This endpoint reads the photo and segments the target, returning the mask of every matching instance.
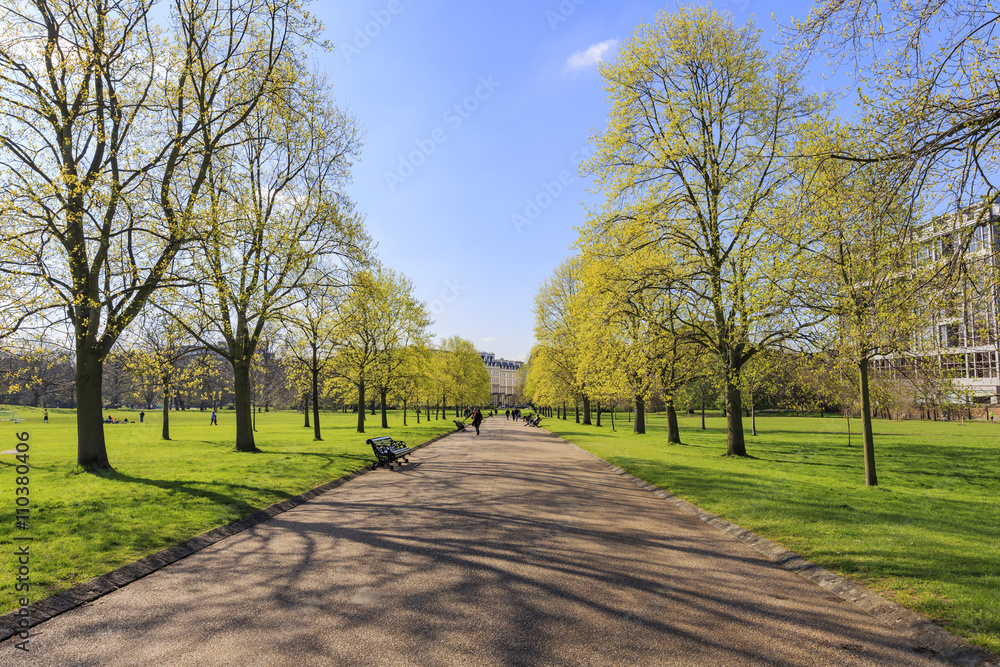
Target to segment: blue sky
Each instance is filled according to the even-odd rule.
[[[504,358],[525,359],[533,342],[532,296],[558,263],[569,255],[588,201],[596,201],[577,169],[593,132],[605,126],[609,108],[595,62],[598,56],[612,60],[618,44],[629,38],[640,23],[651,22],[658,10],[677,6],[646,1],[574,0],[517,0],[500,3],[395,0],[339,1],[313,6],[336,49],[317,57],[316,66],[329,74],[339,103],[353,111],[366,131],[365,146],[349,192],[365,216],[382,262],[407,275],[433,315],[436,338],[459,335]],[[714,5],[742,23],[754,17],[766,41],[775,35],[772,13],[782,20],[807,13],[808,3],[738,0]],[[825,85],[817,70],[806,82],[816,89]]]

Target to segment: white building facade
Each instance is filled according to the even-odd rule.
[[[490,375],[492,403],[493,407],[511,407],[515,405],[517,392],[522,379],[523,362],[496,358],[493,352],[479,352]]]
[[[997,403],[1000,398],[1000,205],[993,205],[988,215],[979,221],[975,211],[970,210],[941,218],[932,223],[934,231],[925,234],[919,242],[918,262],[945,263],[953,258],[958,248],[967,241],[962,268],[954,293],[949,298],[917,346],[922,350],[908,360],[897,358],[877,358],[873,365],[876,370],[896,375],[907,370],[905,366],[917,359],[933,360],[940,370],[952,379],[955,389],[975,402]]]

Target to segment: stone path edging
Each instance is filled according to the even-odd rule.
[[[778,545],[698,507],[631,474],[568,440],[552,434],[569,445],[581,451],[634,483],[721,531],[743,542],[779,565],[806,578],[946,658],[963,667],[1000,667],[1000,657],[981,647],[975,646],[952,634],[930,621],[858,584],[825,569]]]
[[[213,529],[112,571],[76,585],[35,603],[0,616],[0,643],[47,620],[73,609],[90,603],[99,598],[220,541],[237,534],[337,487],[373,469],[369,466],[323,484],[293,497],[254,512],[232,523]],[[420,449],[456,432],[451,431],[414,446],[410,450]],[[24,617],[20,612],[27,609],[27,625],[20,624]]]

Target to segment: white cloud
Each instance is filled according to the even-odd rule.
[[[481,342],[488,343],[495,342],[497,338],[491,337],[481,338]]]
[[[593,66],[605,59],[605,55],[610,51],[618,44],[618,40],[614,39],[609,39],[602,42],[589,46],[586,50],[574,53],[567,59],[566,64],[569,69],[577,71]]]

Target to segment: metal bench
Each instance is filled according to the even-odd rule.
[[[401,467],[403,463],[408,462],[406,457],[412,450],[405,446],[405,442],[401,441],[395,441],[391,436],[380,436],[382,437],[371,438],[366,441],[372,448],[377,460],[372,467],[373,470],[382,464],[391,469],[394,462]]]

